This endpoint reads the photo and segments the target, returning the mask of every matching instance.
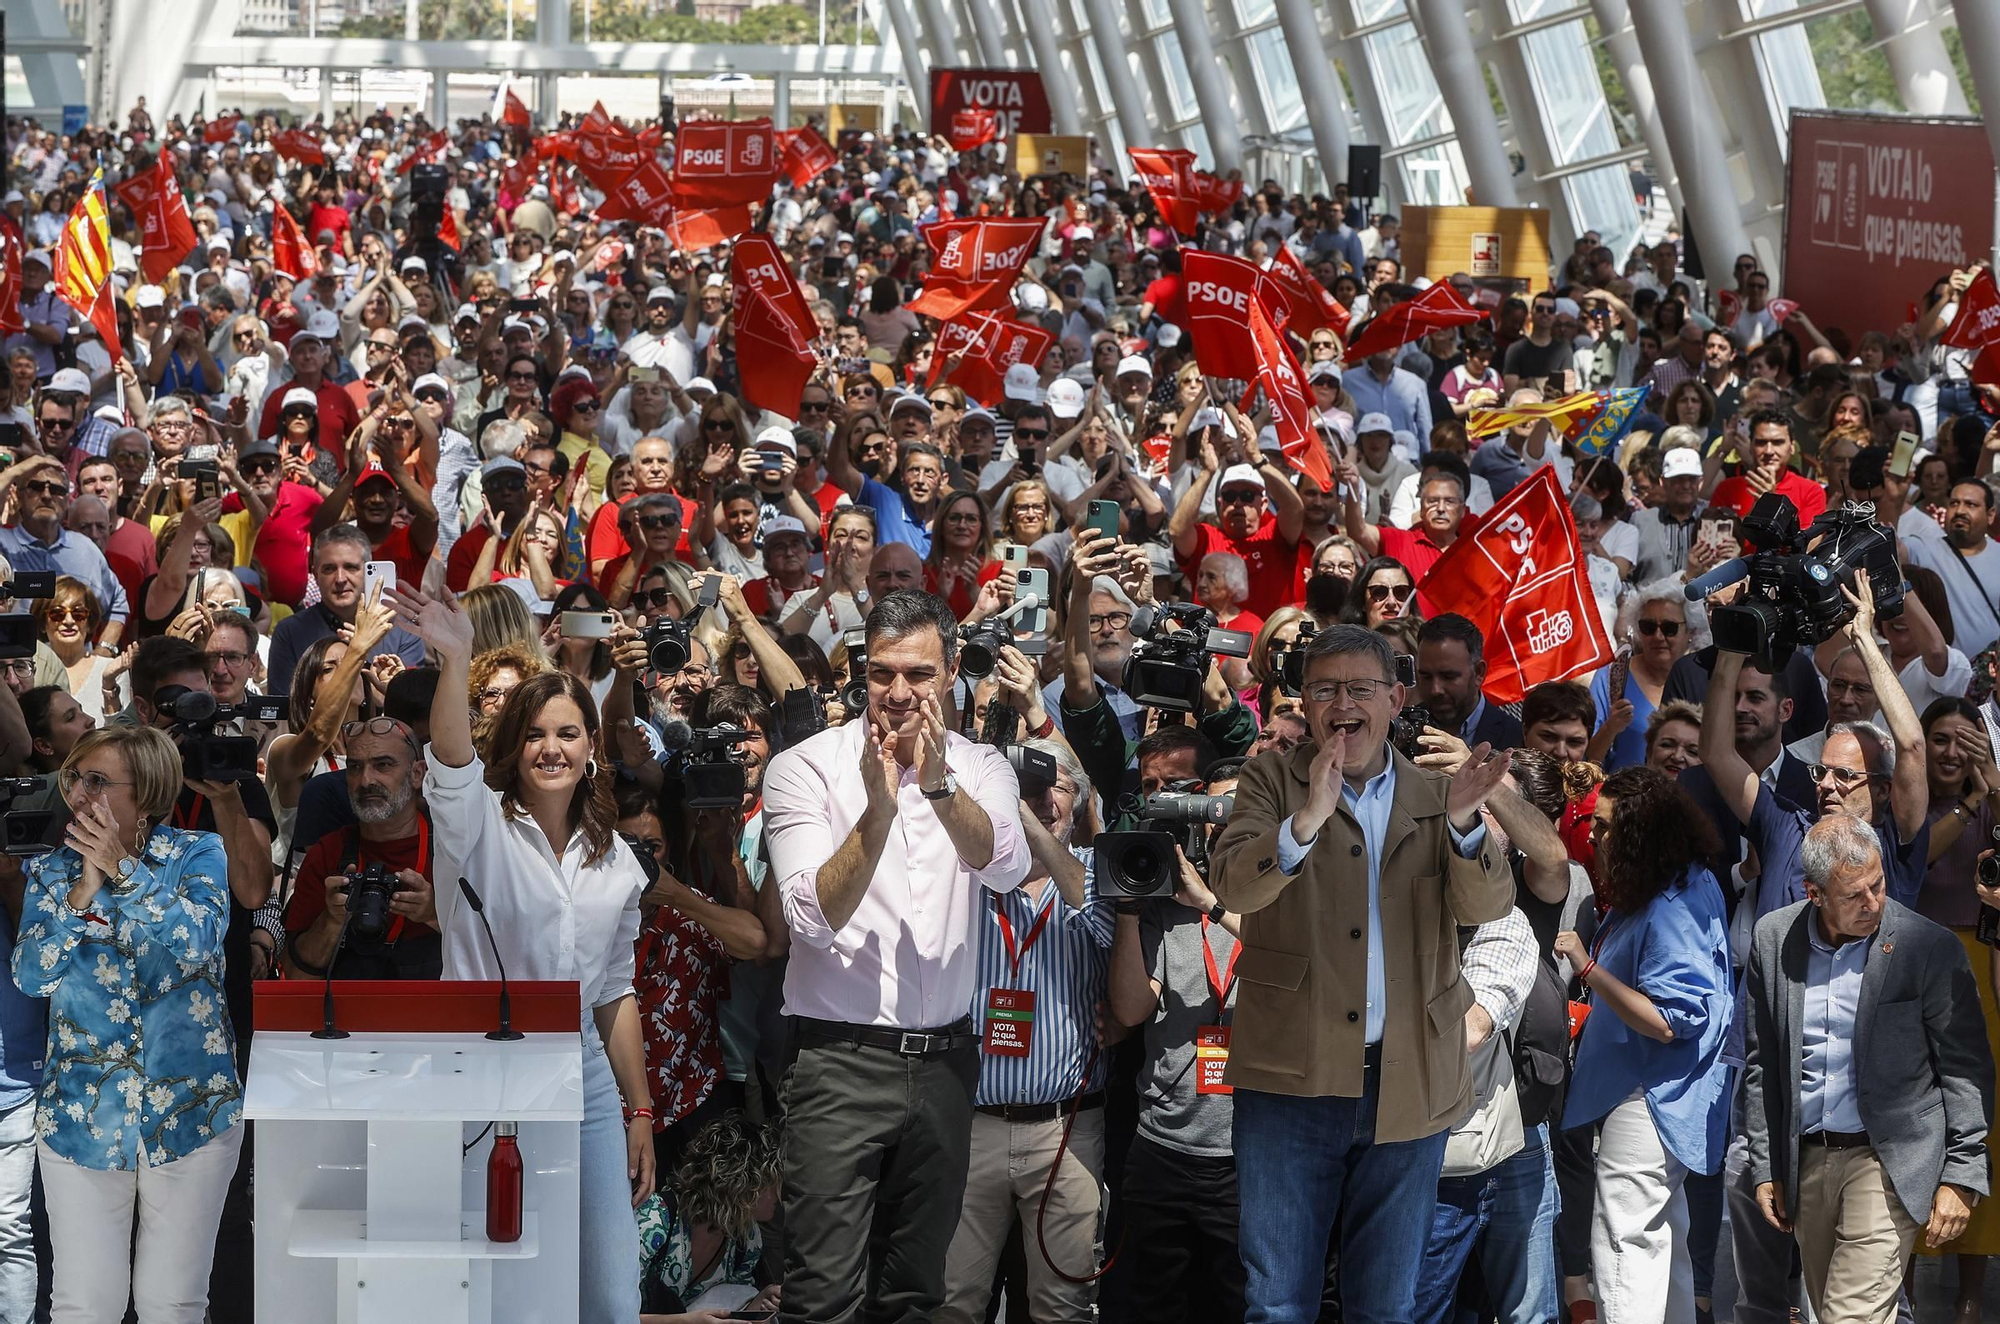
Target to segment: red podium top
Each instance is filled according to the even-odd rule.
[[[332,983],[336,1024],[349,1033],[484,1033],[499,1029],[499,983],[495,981],[399,981],[337,980]],[[579,985],[574,981],[513,981],[509,983],[512,1029],[524,1033],[579,1033],[581,1021]],[[325,983],[317,980],[258,981],[253,990],[253,1030],[313,1032],[323,1028]]]

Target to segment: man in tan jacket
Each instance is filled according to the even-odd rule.
[[[1213,850],[1210,886],[1223,906],[1243,916],[1239,981],[1225,1080],[1232,1087],[1248,1324],[1317,1318],[1330,1230],[1342,1228],[1341,1298],[1347,1324],[1408,1321],[1448,1131],[1472,1101],[1463,1019],[1473,995],[1460,975],[1456,927],[1495,920],[1509,911],[1516,893],[1511,870],[1481,825],[1478,810],[1508,770],[1506,755],[1481,744],[1451,776],[1417,767],[1389,745],[1390,724],[1404,702],[1393,653],[1381,634],[1345,624],[1318,633],[1307,646],[1303,692],[1313,741],[1286,754],[1266,753],[1244,767],[1231,816]]]

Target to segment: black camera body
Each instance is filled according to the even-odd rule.
[[[156,708],[174,719],[169,732],[182,750],[184,774],[191,780],[226,781],[254,780],[257,776],[258,741],[255,737],[223,734],[218,728],[233,720],[278,721],[286,719],[286,696],[252,696],[242,705],[220,705],[211,693],[180,686],[165,686],[153,699]]]
[[[1110,894],[1119,899],[1171,897],[1181,881],[1175,846],[1205,878],[1208,866],[1208,827],[1226,821],[1233,808],[1233,797],[1202,794],[1189,789],[1200,783],[1182,781],[1145,799],[1136,812],[1142,826],[1134,831],[1101,833],[1094,839],[1095,877],[1110,883]]]
[[[648,624],[640,636],[646,645],[649,667],[664,676],[674,675],[687,666],[691,656],[691,633],[686,621],[662,615]]]
[[[1737,602],[1710,610],[1713,638],[1721,649],[1784,662],[1795,647],[1821,644],[1853,619],[1854,611],[1842,592],[1865,574],[1871,583],[1877,619],[1899,615],[1904,599],[1893,531],[1876,521],[1873,503],[1848,502],[1838,511],[1827,511],[1801,533],[1796,506],[1775,491],[1759,498],[1740,526],[1743,534],[1760,549],[1746,558],[1748,588]]]
[[[1270,664],[1277,677],[1280,691],[1286,696],[1297,697],[1302,696],[1307,645],[1318,631],[1317,625],[1309,618],[1300,621],[1297,635],[1292,642],[1273,652]]]
[[[959,632],[958,670],[963,676],[976,681],[989,676],[995,669],[1000,651],[1016,642],[1011,620],[990,618],[960,626]]]
[[[689,809],[738,809],[748,786],[744,770],[734,756],[736,747],[753,736],[751,731],[731,723],[707,728],[691,728],[680,771],[684,794],[681,801]]]
[[[1417,703],[1404,706],[1390,721],[1389,739],[1391,744],[1407,758],[1414,760],[1424,752],[1419,741],[1424,727],[1436,725],[1428,708]]]
[[[827,730],[827,701],[838,693],[807,686],[789,688],[781,698],[778,713],[778,728],[786,748]]]
[[[1139,608],[1130,624],[1135,641],[1121,677],[1121,688],[1139,705],[1179,712],[1198,711],[1204,682],[1214,654],[1247,659],[1254,637],[1248,632],[1219,629],[1213,612],[1196,604],[1178,603]]]
[[[364,939],[379,940],[387,934],[392,918],[390,903],[399,886],[398,878],[386,865],[376,862],[348,875],[346,902],[351,933]]]
[[[0,660],[33,657],[41,636],[40,623],[25,611],[0,616]],[[9,597],[19,601],[51,598],[55,592],[56,571],[16,572],[0,589],[0,596]]]
[[[840,688],[838,697],[846,711],[848,721],[863,717],[868,704],[867,671],[867,646],[865,629],[858,627],[847,632],[843,639],[846,650],[847,682]]]
[[[1028,798],[1041,795],[1056,784],[1060,772],[1056,759],[1046,752],[1020,743],[1008,743],[1001,746],[1002,751],[1015,774],[1021,798]]]
[[[18,798],[34,795],[45,788],[44,779],[33,777],[0,778],[0,840],[7,856],[30,857],[47,853],[63,843],[57,827],[58,809],[19,809],[12,807]]]

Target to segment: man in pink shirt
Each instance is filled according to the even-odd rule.
[[[789,1228],[783,1303],[788,1318],[929,1320],[943,1303],[945,1259],[959,1216],[967,1171],[981,1035],[969,1014],[976,982],[975,932],[988,893],[1016,889],[1030,868],[1016,779],[1002,752],[947,731],[943,709],[956,672],[957,623],[941,598],[905,589],[883,596],[867,616],[867,710],[776,755],[765,772],[764,799],[771,870],[792,940],[783,1010],[796,1019],[796,1059],[784,1078],[784,1104],[790,1132],[784,1195]],[[875,1227],[879,1206],[893,1226]],[[889,1252],[871,1264],[873,1244]]]

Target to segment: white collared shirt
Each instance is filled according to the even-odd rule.
[[[942,1027],[963,1018],[977,983],[975,936],[983,888],[1003,893],[1018,886],[1030,869],[1017,781],[1000,750],[948,732],[945,762],[963,791],[984,808],[992,822],[993,850],[987,866],[974,870],[959,857],[932,804],[923,797],[914,766],[900,770],[897,817],[860,904],[845,925],[833,927],[818,903],[817,876],[858,822],[868,803],[859,770],[866,720],[865,713],[775,755],[765,773],[763,796],[771,870],[779,885],[786,920],[795,938],[786,975],[784,1011],[791,1015],[915,1030]]]
[[[500,973],[482,925],[457,888],[458,878],[468,878],[480,896],[510,980],[577,980],[584,1009],[607,1005],[633,992],[635,947],[640,925],[639,898],[647,883],[638,861],[620,840],[591,864],[581,832],[573,834],[558,862],[535,819],[505,815],[499,794],[486,785],[483,765],[477,757],[460,769],[443,764],[427,748],[424,793],[435,838],[435,903],[444,940],[443,978],[465,980],[497,980]]]

